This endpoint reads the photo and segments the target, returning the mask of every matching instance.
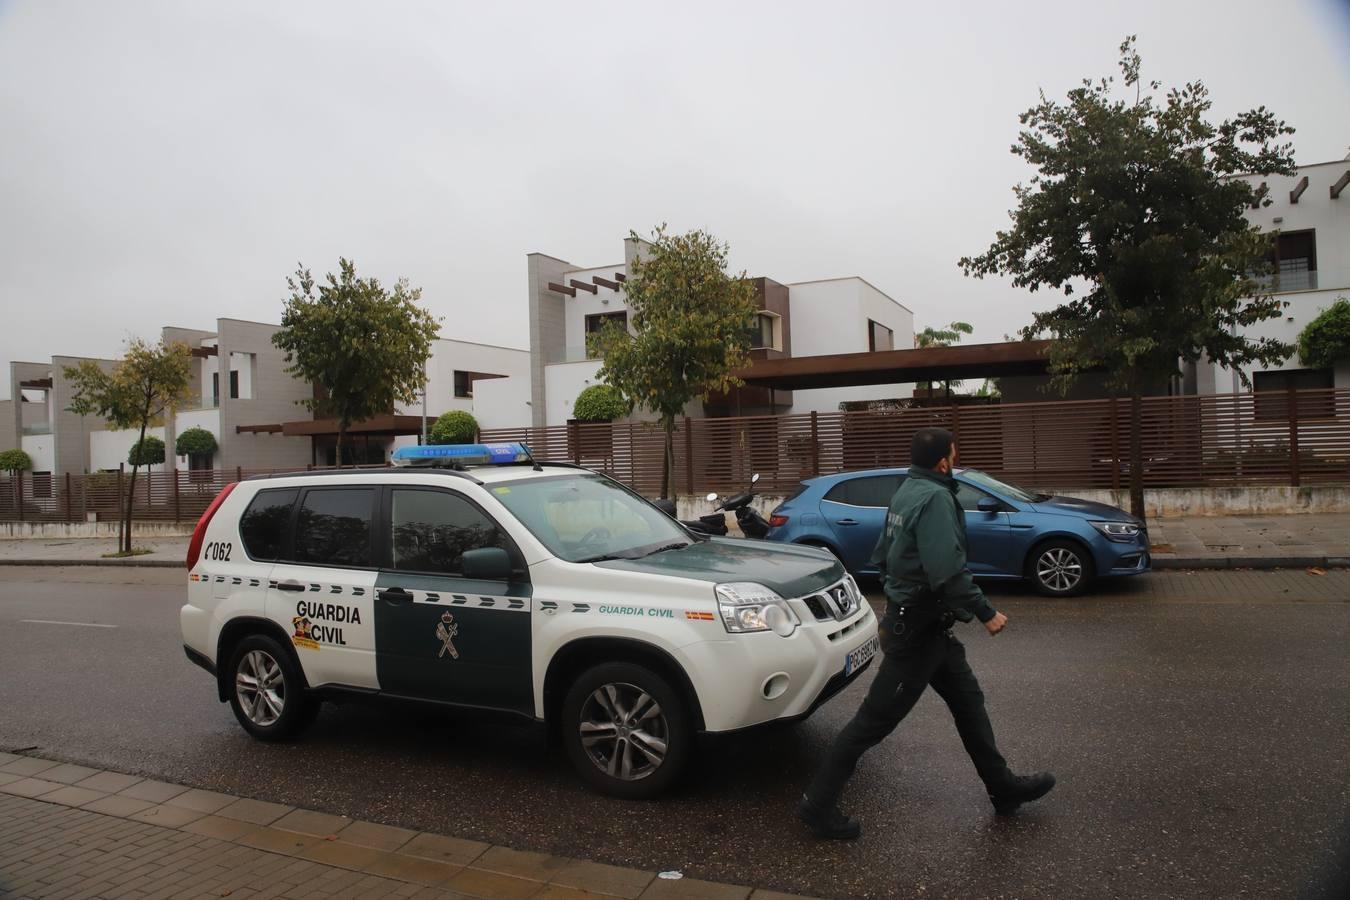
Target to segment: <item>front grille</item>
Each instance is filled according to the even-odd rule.
[[[826,620],[832,618],[820,597],[816,595],[809,595],[803,598],[803,601],[814,617],[818,620]]]
[[[851,589],[848,580],[841,581],[821,591],[800,598],[817,621],[841,621],[855,614],[865,602],[859,590]]]

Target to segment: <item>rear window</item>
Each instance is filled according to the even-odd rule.
[[[245,511],[239,525],[243,545],[249,557],[256,560],[274,561],[282,555],[293,506],[299,492],[297,488],[259,491]]]
[[[864,476],[843,481],[831,488],[824,498],[829,501],[860,507],[888,507],[893,497],[903,480],[903,475]]]
[[[362,567],[371,565],[371,529],[374,488],[309,489],[302,500],[296,524],[293,555],[296,562],[324,565]]]

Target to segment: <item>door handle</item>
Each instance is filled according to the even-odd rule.
[[[302,592],[306,590],[306,586],[302,583],[292,580],[280,582],[276,585],[278,590],[292,592]]]
[[[411,601],[413,597],[412,593],[401,588],[396,587],[378,591],[377,596],[382,600],[392,603],[401,603]]]
[[[846,519],[837,520],[836,524],[843,526],[854,526],[859,524],[857,520],[850,518],[844,518]]]

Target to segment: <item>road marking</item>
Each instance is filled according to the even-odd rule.
[[[73,622],[50,620],[19,620],[23,623],[60,625],[84,627],[107,628],[116,628],[119,626],[108,624]]]

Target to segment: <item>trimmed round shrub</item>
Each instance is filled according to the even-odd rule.
[[[1298,337],[1299,356],[1305,365],[1320,368],[1331,368],[1339,361],[1350,358],[1350,300],[1342,297],[1323,311],[1306,326]]]
[[[163,440],[153,435],[147,435],[144,439],[133,445],[128,455],[128,463],[134,466],[145,466],[161,464],[165,461],[165,444]]]
[[[32,458],[24,451],[20,449],[10,449],[0,452],[0,470],[13,473],[32,469]]]
[[[475,418],[467,411],[454,410],[442,414],[429,429],[428,440],[433,444],[455,444],[472,443],[477,439],[478,425]]]
[[[175,454],[179,456],[204,456],[214,454],[218,448],[215,436],[208,430],[198,427],[194,427],[185,430],[177,436],[175,444]]]
[[[630,411],[630,406],[616,388],[607,384],[595,384],[584,389],[578,396],[574,404],[573,418],[583,422],[609,422],[627,415]]]

